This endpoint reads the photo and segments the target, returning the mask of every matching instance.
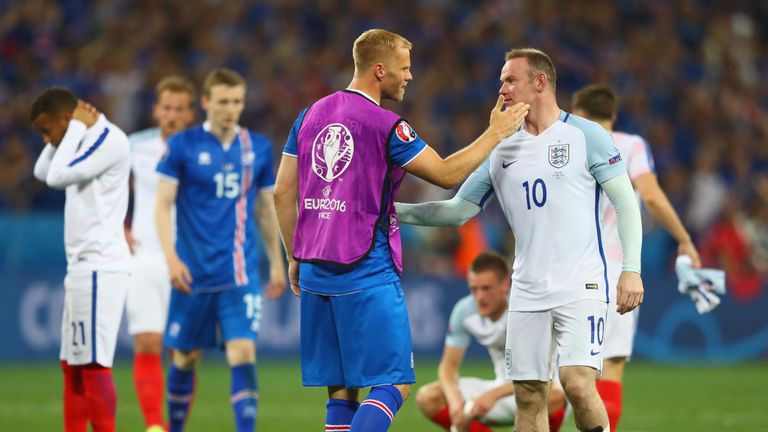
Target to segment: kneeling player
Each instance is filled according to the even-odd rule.
[[[502,256],[488,251],[478,256],[471,264],[468,276],[468,284],[472,294],[458,301],[451,313],[444,351],[438,370],[438,380],[421,387],[416,395],[416,403],[425,415],[445,429],[476,432],[490,431],[489,425],[514,425],[516,409],[513,384],[504,380],[505,368],[504,352],[507,326],[506,314],[510,281],[508,265]],[[472,336],[487,349],[494,366],[496,380],[491,380],[469,377],[459,378],[459,368]],[[565,396],[561,387],[557,384],[550,389],[548,406],[550,431],[559,431],[565,412]]]

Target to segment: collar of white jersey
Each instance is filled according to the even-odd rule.
[[[346,90],[348,91],[357,93],[366,98],[377,105],[377,107],[381,105],[373,98],[362,90],[347,88]]]
[[[211,125],[210,123],[207,119],[203,124],[202,126],[204,131],[211,133]],[[240,128],[241,129],[240,125],[235,125],[234,130],[237,136],[240,132]]]
[[[572,114],[561,109],[560,110],[560,114],[557,121],[556,120],[543,131],[535,136],[539,136],[548,131],[559,121],[560,121],[566,124]],[[525,128],[525,122],[523,122],[518,128],[516,132],[524,131],[526,133],[530,135]]]

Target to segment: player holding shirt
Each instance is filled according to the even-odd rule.
[[[630,179],[646,207],[678,242],[678,254],[691,256],[693,267],[700,268],[700,258],[690,236],[659,184],[655,175],[653,158],[648,145],[641,136],[612,131],[617,117],[617,108],[616,99],[612,91],[606,86],[594,84],[581,89],[572,96],[572,109],[574,113],[596,122],[612,135],[616,146],[627,166]],[[624,366],[631,356],[639,312],[639,308],[625,315],[617,314],[613,309],[609,309],[605,334],[603,372],[601,377],[597,382],[597,389],[604,402],[610,422],[611,430],[615,431],[622,411],[622,383]],[[616,211],[610,206],[605,206],[603,212],[603,228],[605,251],[610,285],[612,289],[620,275],[623,257],[617,225]]]
[[[399,276],[402,269],[399,229],[393,202],[406,171],[442,187],[453,187],[477,167],[499,141],[513,132],[521,122],[527,107],[521,104],[501,112],[501,97],[492,112],[490,126],[475,142],[463,150],[443,159],[421,139],[400,116],[379,106],[382,99],[401,101],[410,79],[410,42],[395,33],[377,29],[364,32],[354,43],[355,74],[348,88],[318,100],[300,114],[289,135],[278,172],[275,197],[281,232],[289,261],[289,276],[293,293],[301,296],[302,381],[305,386],[327,386],[328,392],[326,431],[386,431],[414,382],[412,353],[408,318]],[[357,402],[360,387],[373,387],[361,405]]]
[[[157,169],[160,179],[157,190],[156,224],[173,286],[164,344],[174,350],[167,381],[171,431],[182,431],[187,417],[194,387],[194,369],[199,360],[202,348],[214,347],[223,341],[232,375],[231,401],[237,431],[255,430],[258,398],[255,364],[255,344],[261,312],[260,280],[252,210],[255,214],[270,262],[270,281],[265,294],[271,298],[278,298],[285,289],[285,278],[272,199],[273,180],[271,143],[264,137],[237,125],[243,109],[246,91],[244,79],[234,71],[218,68],[205,78],[202,103],[207,119],[204,124],[178,133],[169,139],[167,155],[160,161]],[[170,212],[176,204],[176,244],[174,248]]]
[[[125,229],[133,254],[133,269],[126,307],[129,333],[134,336],[134,383],[139,402],[148,432],[163,431],[163,398],[164,386],[162,370],[162,334],[165,328],[171,287],[163,253],[157,234],[155,219],[156,191],[158,182],[157,163],[167,151],[167,141],[170,136],[191,125],[194,120],[195,87],[189,80],[178,76],[169,76],[159,82],[155,88],[156,102],[153,108],[153,115],[158,127],[136,132],[129,136],[132,154],[133,210],[130,229]]]
[[[416,396],[416,403],[426,416],[445,429],[474,432],[491,432],[490,426],[513,425],[517,408],[514,400],[512,383],[505,381],[505,357],[504,353],[507,329],[506,320],[510,282],[510,272],[506,261],[499,253],[485,252],[477,256],[470,265],[467,280],[471,294],[461,299],[454,307],[450,316],[448,333],[445,340],[445,347],[438,371],[438,381],[421,386]],[[495,380],[486,380],[470,377],[458,377],[461,363],[472,338],[486,348],[494,366]],[[550,431],[558,432],[565,413],[565,396],[559,384],[551,389],[548,404]]]
[[[66,89],[53,87],[44,92],[33,102],[30,118],[47,143],[33,168],[35,177],[55,189],[67,189],[64,214],[67,273],[64,283],[65,293],[60,356],[64,379],[64,420],[66,432],[85,432],[89,421],[94,432],[115,431],[116,394],[111,369],[130,276],[130,252],[123,233],[123,224],[128,204],[128,180],[130,169],[130,152],[127,138],[121,130]]]
[[[600,370],[607,304],[614,301],[620,314],[629,312],[641,303],[643,292],[640,276],[641,222],[638,208],[624,164],[609,135],[595,123],[559,110],[555,97],[556,71],[549,57],[541,51],[525,48],[508,51],[501,73],[502,84],[499,91],[506,103],[525,102],[532,104],[523,128],[496,148],[486,162],[472,174],[452,201],[397,207],[402,221],[430,225],[458,225],[480,212],[492,195],[497,196],[515,237],[515,258],[510,295],[507,340],[507,378],[514,381],[518,410],[515,424],[518,431],[547,431],[546,405],[549,382],[554,373],[557,353],[561,383],[573,408],[577,427],[583,431],[609,431],[607,414],[595,388],[596,375]],[[619,231],[624,252],[623,271],[618,281],[617,299],[610,299],[607,272],[601,238],[601,189],[605,191],[617,210]]]

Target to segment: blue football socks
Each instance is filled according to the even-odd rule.
[[[256,368],[254,364],[242,364],[231,368],[231,385],[230,402],[233,408],[237,432],[254,432],[256,425],[256,421],[258,409],[258,385],[256,375]]]
[[[360,404],[357,402],[344,399],[329,399],[326,405],[327,409],[325,431],[328,432],[345,432],[350,431],[352,420]]]
[[[182,432],[188,415],[189,409],[193,399],[194,393],[194,381],[195,375],[194,370],[184,371],[177,369],[175,365],[171,365],[167,379],[167,385],[168,395],[167,395],[170,426],[170,432]]]
[[[355,415],[351,424],[350,432],[382,432],[388,430],[397,412],[402,405],[403,400],[399,390],[392,385],[374,386],[368,396],[361,404]]]

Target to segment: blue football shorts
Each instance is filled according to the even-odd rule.
[[[398,282],[343,295],[329,296],[305,291],[301,292],[301,351],[302,381],[304,386],[333,386],[342,385],[349,388],[356,388],[387,384],[403,384],[415,382],[412,346],[407,309],[403,292]]]
[[[184,351],[201,348],[219,347],[230,340],[239,339],[250,339],[256,342],[261,314],[261,293],[257,283],[218,292],[185,294],[173,288],[171,295],[168,319],[163,343],[168,347]]]

